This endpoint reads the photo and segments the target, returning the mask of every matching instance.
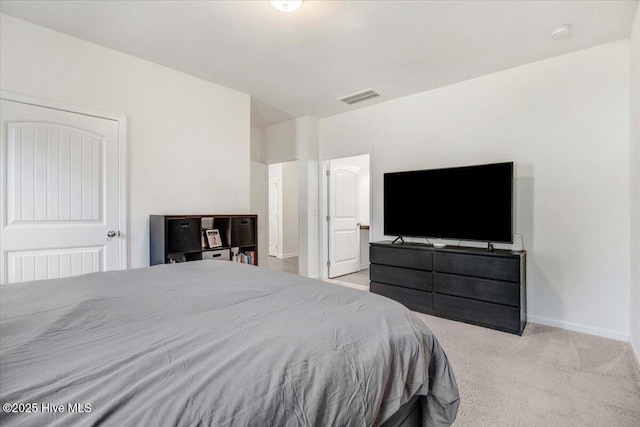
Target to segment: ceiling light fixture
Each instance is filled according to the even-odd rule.
[[[283,12],[292,12],[298,9],[301,5],[303,0],[270,0],[270,3],[277,9]]]
[[[571,35],[572,27],[569,25],[562,25],[555,27],[551,32],[551,36],[555,39],[563,39],[567,38]]]

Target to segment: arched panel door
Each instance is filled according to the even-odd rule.
[[[73,276],[98,271],[121,269],[120,218],[119,121],[2,99],[0,107],[2,130],[2,168],[3,174],[0,243],[2,275],[0,281],[6,283]]]
[[[359,167],[330,161],[329,186],[329,277],[332,278],[359,271],[360,267],[360,225],[358,221],[358,183]]]

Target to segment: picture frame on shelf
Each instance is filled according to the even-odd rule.
[[[208,247],[211,248],[221,247],[222,245],[222,241],[220,233],[218,229],[207,229],[206,231],[205,229],[205,234],[207,241]]]

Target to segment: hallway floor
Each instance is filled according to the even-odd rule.
[[[325,281],[332,283],[338,283],[361,290],[368,291],[369,289],[369,268],[365,268],[357,272],[337,277],[333,279],[326,279]],[[273,270],[282,271],[294,274],[298,274],[298,257],[294,257],[281,259],[274,256],[268,256],[265,265],[266,268]]]
[[[331,279],[326,279],[327,282],[332,283],[336,283],[357,289],[367,291],[369,291],[369,268],[365,268],[357,272],[341,276]]]
[[[294,274],[298,274],[298,257],[284,258],[278,258],[274,256],[267,256],[266,266],[267,269],[282,271]]]

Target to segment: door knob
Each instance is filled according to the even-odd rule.
[[[107,237],[112,238],[120,235],[120,233],[119,231],[109,230],[107,233]]]

